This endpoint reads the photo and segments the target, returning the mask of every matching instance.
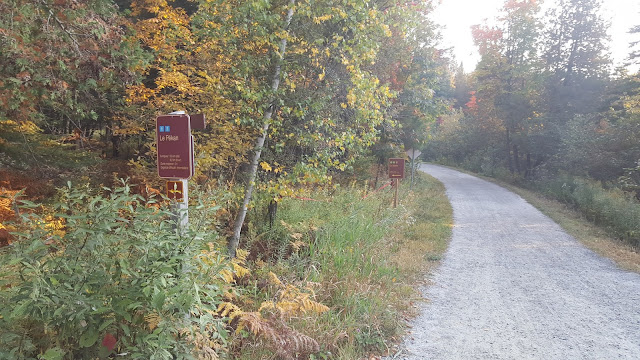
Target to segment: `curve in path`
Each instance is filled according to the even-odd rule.
[[[421,169],[443,182],[454,211],[454,225],[450,245],[440,266],[433,277],[433,284],[423,293],[429,301],[422,306],[421,315],[414,320],[401,359],[640,359],[640,275],[620,270],[610,261],[585,248],[552,221],[517,195],[489,182],[441,166],[423,165]]]

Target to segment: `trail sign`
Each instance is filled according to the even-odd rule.
[[[157,148],[157,165],[159,177],[173,179],[189,179],[193,174],[193,150],[190,121],[189,115],[183,114],[177,114],[173,115],[165,115],[157,117],[156,122]]]
[[[414,163],[417,158],[421,155],[421,151],[413,148],[406,151],[406,152],[411,161],[411,179],[410,186],[411,190],[414,182],[414,176],[415,168]]]
[[[404,178],[405,168],[405,160],[402,158],[390,158],[388,161],[388,168],[389,178],[394,179],[402,179]]]
[[[407,150],[406,153],[408,156],[412,161],[414,160],[421,155],[421,151],[416,149],[412,149],[414,148]]]
[[[178,202],[183,202],[184,200],[184,189],[183,182],[181,181],[167,181],[166,184],[167,193],[167,197],[170,199],[175,200]]]

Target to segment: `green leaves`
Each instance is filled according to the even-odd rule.
[[[62,360],[65,354],[65,353],[62,349],[55,347],[57,348],[52,348],[46,351],[43,355],[39,355],[37,359],[44,360]]]
[[[85,348],[93,346],[95,344],[99,337],[99,333],[98,329],[90,328],[82,334],[79,339],[79,344],[80,346]]]
[[[0,282],[9,290],[0,292],[0,334],[16,334],[16,338],[7,335],[3,346],[14,351],[17,358],[32,358],[41,353],[41,358],[52,359],[68,356],[76,358],[96,358],[118,348],[124,352],[139,353],[138,358],[150,359],[156,353],[167,353],[172,357],[185,357],[190,353],[189,344],[178,333],[201,324],[197,313],[215,310],[222,290],[203,292],[196,284],[211,282],[215,277],[210,273],[224,268],[223,260],[202,262],[197,259],[206,243],[218,237],[215,233],[192,231],[180,235],[176,232],[167,212],[151,207],[139,196],[132,193],[126,183],[121,187],[98,193],[70,187],[61,190],[59,201],[53,204],[54,216],[31,214],[25,216],[23,232],[14,234],[17,238],[14,246],[0,253],[0,262],[12,270],[0,273]],[[209,228],[203,221],[211,216],[205,207],[195,207],[190,211],[195,230]],[[51,224],[64,221],[64,232],[53,237]],[[221,320],[209,316],[205,328],[219,329],[214,323]],[[116,343],[111,334],[125,334]],[[34,347],[24,347],[19,344],[32,342]],[[55,239],[48,242],[41,239]]]

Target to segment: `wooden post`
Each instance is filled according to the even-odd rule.
[[[411,157],[411,179],[410,188],[412,191],[414,180],[414,157]]]
[[[397,179],[393,179],[394,183],[395,190],[394,195],[393,207],[396,208],[397,208],[398,192],[398,179],[396,178]]]
[[[176,224],[176,229],[180,235],[185,235],[189,225],[188,204],[189,199],[188,194],[188,179],[176,179],[170,182],[170,183],[174,184],[174,189],[167,189],[170,191],[176,191],[177,183],[180,182],[182,183],[182,190],[181,199],[177,199],[176,201],[172,201],[171,208],[172,208],[173,218]]]

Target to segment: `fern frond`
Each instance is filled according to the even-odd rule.
[[[299,358],[306,354],[310,354],[319,351],[319,345],[316,340],[291,328],[281,321],[275,322],[264,319],[258,312],[245,313],[241,318],[239,328],[246,328],[253,334],[266,340],[275,351],[277,356],[282,359],[291,360]]]
[[[219,272],[220,275],[223,279],[225,282],[230,284],[234,282],[234,275],[232,271],[228,269],[225,269]]]
[[[232,303],[228,302],[223,302],[218,306],[217,310],[218,314],[222,317],[229,317],[229,319],[233,319],[239,316],[243,316],[245,313],[243,310],[236,305]]]
[[[150,331],[153,331],[157,327],[161,320],[161,319],[160,315],[155,312],[151,312],[153,313],[146,314],[144,317],[145,323],[146,321],[148,328],[149,326]]]
[[[266,301],[264,302],[263,302],[258,310],[258,312],[273,310],[275,310],[277,309],[276,304],[272,301]]]
[[[279,279],[275,273],[271,272],[269,272],[269,279],[271,283],[278,286],[279,287],[284,287],[284,285],[280,279]]]
[[[249,254],[249,251],[242,249],[237,249],[236,252],[236,258],[234,258],[234,262],[236,262],[239,264],[244,264]]]
[[[187,328],[180,331],[180,335],[186,338],[188,342],[193,345],[192,355],[199,360],[219,360],[218,350],[224,350],[224,346],[218,342],[211,339],[211,334],[204,333],[204,334],[197,330]]]
[[[241,278],[250,274],[251,272],[249,269],[238,264],[234,263],[232,264],[233,266],[234,272],[237,277],[237,278]]]

